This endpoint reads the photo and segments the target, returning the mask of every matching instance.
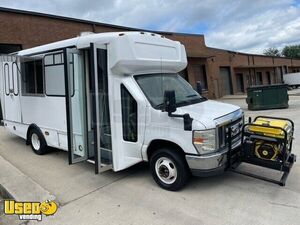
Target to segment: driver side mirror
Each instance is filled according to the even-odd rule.
[[[192,129],[192,122],[193,120],[188,113],[187,113],[183,115],[175,114],[171,114],[176,111],[177,107],[176,106],[176,102],[175,91],[173,90],[169,90],[171,91],[165,91],[164,94],[164,111],[167,112],[168,112],[168,116],[171,117],[183,118],[184,122],[184,130],[188,130],[191,131]]]
[[[166,90],[164,93],[164,109],[169,115],[174,112],[176,111],[176,102],[175,91],[173,90]]]

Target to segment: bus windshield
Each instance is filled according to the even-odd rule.
[[[176,99],[176,107],[184,106],[201,102],[207,100],[196,92],[187,81],[184,80],[180,75],[171,73],[164,73],[162,74],[156,74],[136,75],[135,78],[136,81],[146,96],[152,106],[156,109],[162,109],[164,104],[164,92],[167,90],[174,90]]]

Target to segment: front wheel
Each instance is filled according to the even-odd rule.
[[[186,162],[184,158],[173,149],[164,148],[158,150],[151,156],[150,163],[150,167],[152,175],[157,184],[164,189],[174,191],[181,189],[187,182],[190,176],[190,172]]]

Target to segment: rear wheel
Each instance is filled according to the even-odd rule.
[[[47,151],[47,145],[45,140],[43,136],[39,130],[34,128],[30,130],[29,139],[31,147],[34,153],[39,154],[37,155],[42,155],[46,153]]]
[[[186,162],[184,158],[173,149],[164,148],[160,149],[153,153],[150,160],[150,167],[152,175],[157,184],[161,187],[167,190],[176,191],[182,188],[187,182],[190,176],[190,172]]]

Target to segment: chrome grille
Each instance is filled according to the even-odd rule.
[[[225,147],[226,143],[226,133],[227,133],[229,128],[231,127],[232,134],[231,138],[232,142],[231,145],[233,149],[240,145],[241,141],[241,137],[243,124],[243,116],[242,116],[230,123],[219,127],[218,131],[219,139],[219,148],[221,148]]]

